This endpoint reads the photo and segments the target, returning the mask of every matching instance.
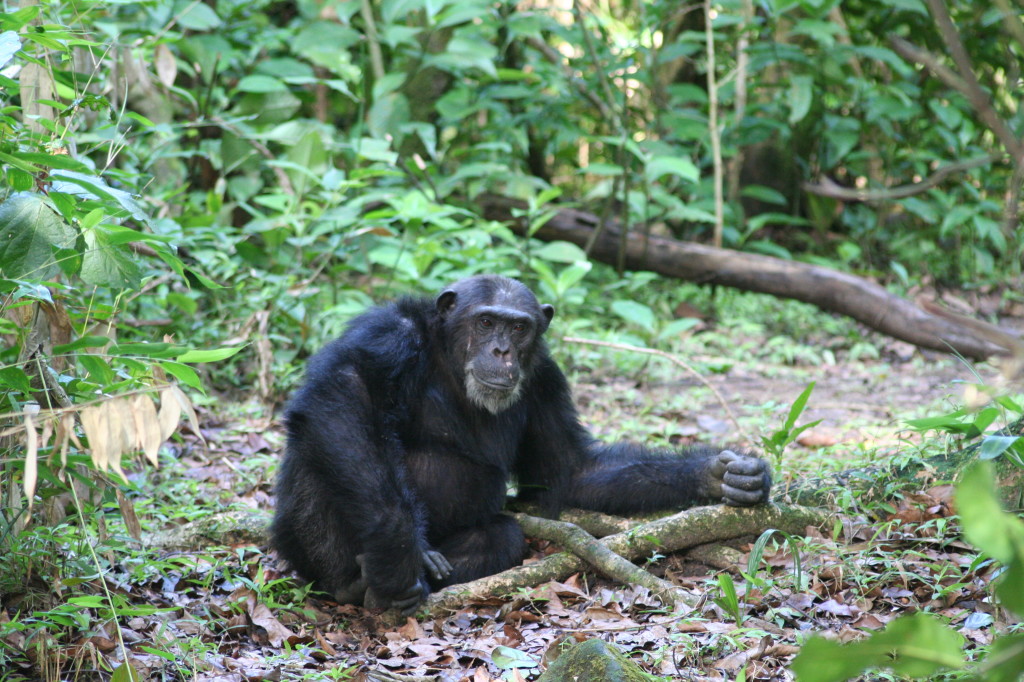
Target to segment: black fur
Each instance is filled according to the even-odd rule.
[[[273,544],[301,575],[342,601],[412,609],[432,589],[501,571],[522,561],[526,544],[517,523],[502,513],[508,481],[516,480],[521,498],[541,503],[552,514],[566,505],[623,514],[722,502],[744,506],[766,501],[770,485],[769,469],[761,459],[705,446],[681,452],[651,450],[634,444],[600,444],[580,425],[567,382],[541,338],[553,312],[516,280],[480,275],[457,283],[435,300],[409,298],[370,310],[352,321],[344,335],[311,359],[305,381],[286,412],[287,447],[278,478]]]

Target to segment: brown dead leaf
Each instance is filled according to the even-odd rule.
[[[181,414],[181,406],[176,397],[172,393],[172,387],[168,386],[160,391],[160,407],[158,415],[158,419],[160,427],[160,437],[161,443],[167,440],[177,429]]]
[[[32,510],[35,490],[38,478],[38,470],[37,461],[39,441],[34,422],[33,415],[39,411],[39,405],[33,405],[34,410],[26,406],[24,420],[24,426],[26,437],[25,464],[23,485],[28,504],[28,509]]]
[[[250,601],[249,615],[253,624],[265,630],[267,643],[275,647],[281,647],[284,642],[296,640],[298,636],[285,626],[276,618],[265,604],[258,602],[254,604]]]
[[[130,536],[137,541],[141,541],[141,525],[138,518],[132,503],[123,493],[121,489],[117,486],[115,493],[119,508],[127,530]]]
[[[803,447],[812,448],[820,448],[832,446],[837,444],[840,440],[834,435],[821,430],[812,430],[804,431],[798,438],[796,442]]]
[[[167,88],[173,87],[178,69],[176,59],[173,53],[166,44],[161,42],[157,44],[154,50],[154,58],[157,76],[159,81]]]
[[[155,467],[159,465],[158,456],[159,449],[163,441],[161,437],[162,430],[155,404],[149,396],[142,394],[137,394],[131,398],[131,411],[135,426],[135,447],[141,450],[149,462]]]
[[[883,621],[880,617],[870,613],[863,613],[855,619],[851,624],[853,627],[874,630],[882,629],[887,625],[887,621]]]
[[[413,640],[425,637],[425,633],[421,625],[412,617],[407,618],[406,623],[397,629],[398,634],[402,637],[409,640]]]
[[[833,599],[829,599],[815,606],[815,611],[841,617],[851,617],[859,613],[860,609],[852,605],[842,604]]]
[[[112,458],[112,448],[110,436],[110,421],[108,403],[101,403],[96,405],[85,407],[80,414],[83,429],[88,440],[93,464],[101,472],[106,471]]]

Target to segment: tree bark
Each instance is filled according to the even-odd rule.
[[[533,235],[544,240],[565,240],[581,246],[594,239],[590,255],[599,261],[616,264],[624,247],[625,267],[636,270],[650,270],[664,275],[705,284],[716,284],[808,302],[828,311],[847,315],[880,332],[923,348],[947,352],[953,351],[973,359],[982,359],[995,355],[1006,355],[1017,339],[1007,334],[1006,344],[994,343],[955,321],[928,313],[909,301],[892,294],[876,283],[859,277],[819,266],[659,237],[631,235],[621,240],[622,225],[607,222],[604,230],[594,238],[594,230],[600,221],[594,214],[563,207]],[[515,232],[526,234],[527,224],[513,215],[512,209],[527,207],[524,203],[507,197],[485,195],[478,198],[486,218],[508,223]]]

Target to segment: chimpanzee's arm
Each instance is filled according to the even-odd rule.
[[[757,457],[707,446],[695,446],[680,452],[665,450],[651,450],[629,443],[604,444],[592,443],[587,464],[576,472],[569,487],[566,504],[616,514],[640,513],[668,509],[681,509],[699,505],[723,503],[734,506],[749,506],[767,501],[770,488],[770,477],[767,464]]]
[[[538,370],[528,390],[530,412],[524,441],[517,464],[520,497],[540,502],[552,513],[565,506],[575,506],[610,513],[624,514],[684,508],[702,504],[723,503],[739,506],[747,506],[767,501],[771,478],[766,463],[758,457],[704,446],[697,446],[682,452],[650,449],[627,443],[605,444],[595,440],[580,424],[565,378],[553,361],[548,360]]]

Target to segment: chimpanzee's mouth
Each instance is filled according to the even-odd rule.
[[[506,392],[513,389],[515,387],[515,383],[510,377],[509,379],[492,377],[484,378],[474,371],[473,376],[476,381],[487,388],[494,390]]]

